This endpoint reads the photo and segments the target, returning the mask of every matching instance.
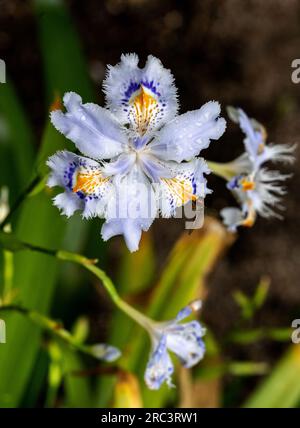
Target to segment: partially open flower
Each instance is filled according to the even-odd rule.
[[[236,231],[238,226],[252,227],[255,222],[257,214],[265,218],[275,217],[282,220],[282,216],[275,210],[283,210],[284,208],[281,203],[281,198],[286,192],[285,188],[281,185],[290,175],[282,174],[278,171],[269,170],[265,168],[260,168],[255,174],[249,175],[242,175],[235,177],[226,185],[233,193],[241,205],[241,208],[228,207],[221,210],[221,215],[226,226],[232,231]]]
[[[145,374],[145,382],[150,389],[159,389],[165,381],[168,386],[172,386],[171,376],[174,370],[174,367],[168,351],[173,352],[179,359],[183,366],[189,368],[197,364],[203,358],[205,351],[205,346],[202,338],[205,333],[205,330],[198,321],[193,321],[185,323],[179,323],[185,318],[192,314],[192,312],[200,310],[201,302],[198,300],[193,302],[180,311],[175,319],[167,322],[155,323],[151,334],[152,344],[152,350]]]
[[[282,184],[290,175],[267,169],[262,166],[269,161],[291,163],[294,159],[293,153],[296,146],[280,144],[278,145],[271,145],[266,143],[267,134],[265,128],[254,119],[250,119],[242,109],[229,107],[228,114],[233,121],[239,124],[245,135],[244,143],[245,147],[245,151],[240,157],[233,161],[226,164],[226,178],[228,178],[227,186],[233,193],[240,204],[240,208],[231,207],[225,208],[220,212],[224,223],[230,231],[236,231],[238,226],[252,227],[255,222],[257,215],[267,218],[274,217],[282,219],[282,217],[276,210],[283,210],[284,208],[281,204],[281,198],[286,192]]]

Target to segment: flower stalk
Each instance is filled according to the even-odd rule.
[[[235,174],[235,172],[233,162],[219,163],[218,162],[206,161],[208,166],[212,173],[226,180],[227,181],[231,180]]]
[[[55,257],[59,260],[72,262],[80,265],[95,275],[102,283],[107,292],[116,306],[149,332],[151,328],[152,321],[121,299],[112,281],[103,270],[96,266],[98,259],[89,259],[79,254],[61,250],[54,250],[45,248],[22,242],[16,238],[13,234],[10,234],[0,231],[0,245],[6,250],[13,252],[26,250],[35,251]]]

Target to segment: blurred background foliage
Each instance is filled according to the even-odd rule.
[[[151,392],[144,387],[143,374],[150,346],[146,333],[112,305],[99,281],[76,265],[59,262],[47,255],[28,252],[12,254],[5,250],[0,256],[0,289],[2,302],[16,302],[62,323],[78,344],[105,342],[120,347],[124,356],[114,364],[100,363],[46,332],[21,314],[0,313],[7,325],[7,344],[0,344],[0,407],[157,407],[172,406],[195,407],[297,407],[300,403],[300,345],[291,345],[291,322],[300,312],[299,271],[299,178],[296,165],[295,174],[289,185],[285,220],[281,222],[259,220],[253,230],[242,231],[237,238],[228,234],[217,219],[219,209],[229,204],[230,196],[221,180],[210,176],[209,187],[214,189],[213,197],[207,198],[206,220],[203,228],[188,235],[184,230],[184,223],[178,220],[157,220],[151,231],[144,235],[139,253],[129,254],[121,239],[115,238],[107,245],[100,240],[100,220],[82,221],[78,215],[66,221],[51,204],[52,192],[40,184],[11,217],[11,229],[22,240],[48,248],[61,248],[98,258],[100,264],[114,280],[120,294],[125,300],[157,320],[173,318],[179,309],[198,296],[205,302],[201,318],[208,330],[206,338],[207,356],[192,372],[178,367],[176,371],[176,389],[161,388],[160,392]],[[210,99],[216,99],[223,104],[241,105],[249,114],[267,125],[270,140],[282,143],[297,143],[299,132],[299,89],[290,79],[292,59],[299,57],[300,29],[300,2],[279,0],[262,2],[258,0],[195,1],[121,0],[86,1],[40,0],[0,0],[0,56],[7,63],[8,83],[0,85],[0,185],[9,188],[9,204],[13,208],[28,185],[45,174],[45,159],[57,150],[68,146],[68,142],[49,125],[48,113],[53,103],[57,103],[64,92],[70,90],[80,93],[85,101],[104,102],[100,87],[107,63],[116,64],[122,52],[137,52],[143,61],[149,53],[158,56],[175,75],[183,111],[195,108]],[[227,135],[208,149],[205,157],[219,161],[228,161],[242,151],[241,133],[229,125]]]

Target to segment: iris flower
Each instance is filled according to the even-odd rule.
[[[123,235],[130,252],[138,249],[142,231],[147,231],[155,218],[160,214],[164,217],[174,216],[177,208],[205,196],[208,192],[205,176],[209,170],[203,158],[197,157],[201,151],[209,146],[211,140],[218,140],[225,130],[225,120],[219,117],[221,108],[217,102],[208,102],[199,109],[178,116],[178,101],[173,77],[170,71],[164,68],[157,58],[149,56],[143,69],[138,66],[139,59],[134,53],[121,56],[121,62],[115,66],[109,66],[103,85],[106,98],[106,108],[90,103],[84,103],[78,94],[71,92],[65,94],[63,99],[65,111],[57,110],[51,113],[51,120],[56,129],[74,143],[80,154],[67,151],[60,151],[50,157],[47,163],[51,170],[48,185],[61,187],[65,190],[54,198],[54,204],[68,217],[80,209],[83,218],[99,217],[105,219],[101,232],[102,237],[105,241],[116,235]]]
[[[281,203],[282,196],[286,193],[285,187],[281,183],[291,176],[288,174],[282,174],[278,171],[270,170],[266,168],[259,168],[255,174],[246,175],[239,175],[228,182],[227,186],[233,193],[240,204],[242,208],[228,207],[224,208],[221,212],[224,223],[230,231],[236,231],[237,227],[241,226],[248,227],[252,227],[256,220],[257,215],[266,218],[274,217],[282,220],[282,216],[275,209],[283,211],[284,207]]]
[[[173,386],[171,378],[174,368],[171,358],[168,351],[172,352],[177,356],[184,367],[189,368],[195,365],[203,358],[205,351],[205,346],[202,338],[205,333],[205,330],[198,321],[194,320],[186,323],[179,323],[184,319],[201,308],[201,302],[196,300],[180,311],[174,320],[154,324],[151,332],[152,346],[152,351],[146,368],[145,377],[145,381],[149,389],[158,390],[165,381],[168,386]]]
[[[275,209],[284,210],[281,200],[286,191],[282,184],[291,174],[283,174],[278,171],[270,170],[262,166],[268,161],[277,162],[292,163],[294,159],[293,153],[296,147],[295,145],[276,144],[267,144],[267,133],[264,127],[254,119],[250,119],[242,109],[236,109],[229,106],[228,111],[230,117],[234,122],[239,123],[240,127],[245,135],[244,141],[245,151],[240,157],[228,164],[227,168],[231,170],[233,177],[228,181],[227,186],[233,193],[240,204],[242,208],[229,207],[222,210],[221,215],[225,224],[231,231],[235,231],[238,226],[252,227],[255,222],[257,215],[267,218],[274,217],[281,219],[282,217]]]

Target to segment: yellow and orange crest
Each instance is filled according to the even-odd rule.
[[[190,181],[186,179],[182,178],[182,179],[178,178],[174,177],[176,178],[168,179],[163,179],[163,180],[167,186],[169,191],[173,198],[176,203],[177,207],[185,204],[190,201],[195,201],[197,200],[197,196],[193,194],[193,187]]]
[[[255,182],[252,180],[245,177],[241,179],[240,183],[242,187],[242,190],[245,191],[254,190],[255,188]]]
[[[89,195],[94,194],[97,188],[101,185],[108,181],[108,178],[103,177],[100,171],[87,171],[89,172],[79,170],[76,177],[75,182],[72,189],[74,193],[79,192],[81,192],[87,195]]]
[[[142,85],[141,85],[139,89],[132,95],[129,101],[131,108],[129,112],[129,116],[131,121],[134,125],[135,130],[139,132],[140,135],[144,135],[151,126],[151,123],[154,123],[157,116],[159,112],[159,106],[157,100],[151,91]]]

